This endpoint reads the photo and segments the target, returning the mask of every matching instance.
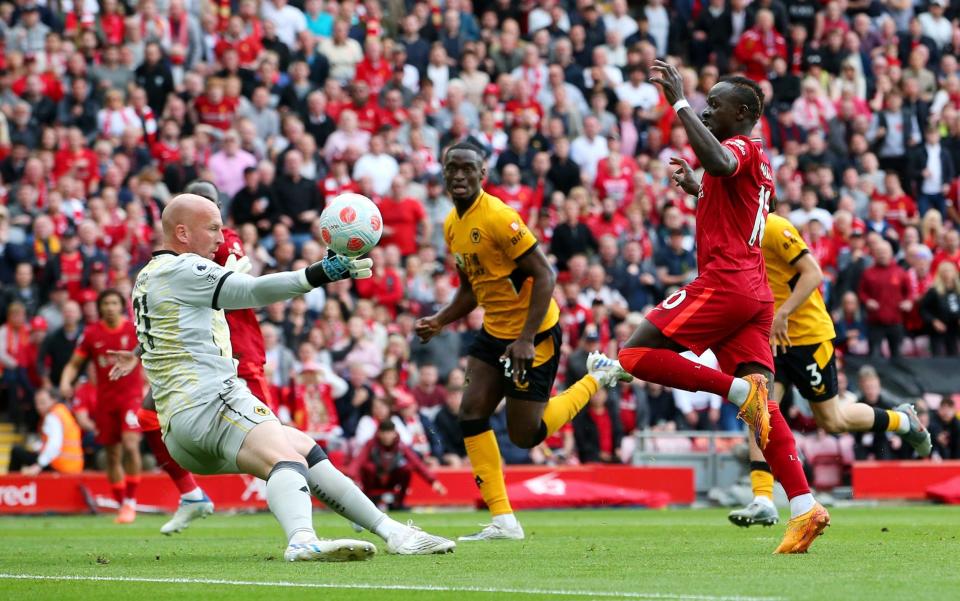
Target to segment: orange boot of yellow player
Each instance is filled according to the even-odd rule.
[[[135,503],[124,501],[120,507],[117,515],[115,518],[114,522],[118,524],[125,524],[134,523],[136,516],[136,507]]]

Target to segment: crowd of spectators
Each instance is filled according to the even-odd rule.
[[[439,156],[448,144],[469,140],[487,152],[487,189],[521,212],[556,264],[564,339],[559,389],[583,375],[588,351],[615,353],[645,311],[696,276],[694,201],[670,183],[669,159],[679,156],[698,166],[684,130],[647,73],[657,57],[680,65],[690,105],[702,111],[709,88],[726,74],[741,72],[761,82],[766,104],[757,131],[776,171],[776,210],[797,225],[826,275],[822,291],[836,322],[840,355],[957,355],[960,332],[960,134],[959,3],[946,0],[644,0],[139,0],[1,0],[0,7],[0,346],[6,411],[21,428],[31,420],[31,391],[55,383],[84,324],[96,319],[96,293],[110,286],[129,296],[131,281],[157,243],[163,203],[196,178],[210,179],[222,190],[225,219],[239,232],[255,275],[305,266],[324,254],[315,225],[325,199],[351,190],[378,202],[386,225],[371,281],[339,282],[261,311],[269,375],[279,416],[321,439],[331,451],[354,452],[376,436],[385,420],[427,465],[460,465],[466,457],[456,418],[463,387],[463,355],[481,326],[478,311],[423,346],[413,336],[413,322],[450,300],[458,284],[441,226],[452,206],[443,185]],[[717,400],[640,382],[598,394],[574,423],[529,453],[508,443],[501,413],[495,419],[507,462],[630,461],[630,433],[637,429],[738,429],[734,414]],[[960,457],[953,401],[948,396],[935,407],[921,407],[935,432],[939,457]],[[862,456],[893,457],[905,452],[897,437],[864,436],[855,443]],[[842,395],[845,402],[877,402],[880,387],[862,381]],[[804,414],[799,407],[790,414],[801,430]]]

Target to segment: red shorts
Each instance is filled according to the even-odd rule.
[[[766,367],[772,372],[774,368],[773,358],[769,340],[775,304],[726,290],[707,286],[698,278],[666,299],[647,314],[646,319],[655,326],[669,339],[699,355],[710,349],[716,354],[721,372],[733,375],[739,365],[746,363],[757,363]]]
[[[161,427],[159,421],[157,412],[154,410],[148,409],[141,407],[137,413],[137,419],[143,432],[160,431]]]
[[[134,399],[133,402],[99,402],[93,412],[92,417],[97,429],[96,442],[101,445],[111,445],[120,443],[124,432],[142,432],[137,416],[141,400]]]

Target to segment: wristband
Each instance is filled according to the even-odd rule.
[[[691,108],[688,102],[684,97],[673,104],[673,108],[676,113],[679,113],[680,110],[684,108]]]

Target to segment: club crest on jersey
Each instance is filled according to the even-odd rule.
[[[471,241],[475,244],[479,244],[481,240],[481,234],[478,228],[474,228],[471,230],[470,237]]]

